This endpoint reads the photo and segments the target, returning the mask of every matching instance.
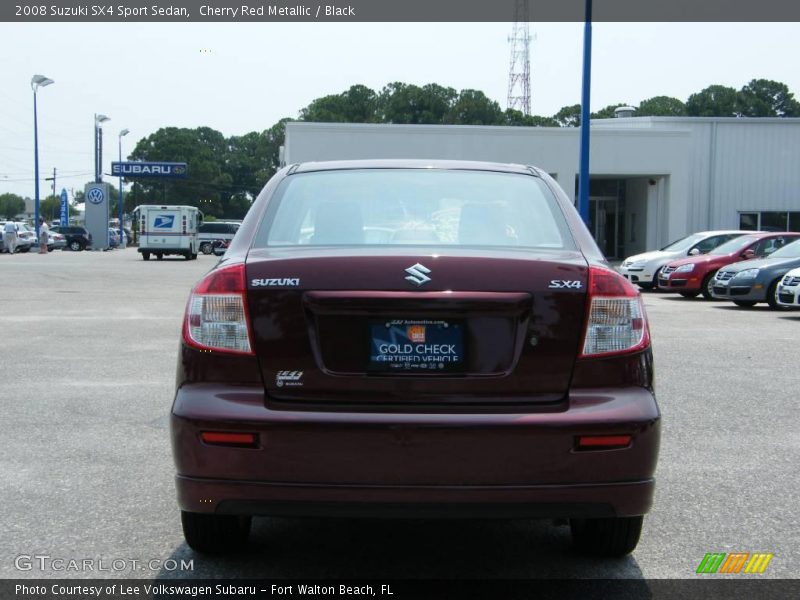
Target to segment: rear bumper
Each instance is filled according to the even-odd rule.
[[[263,390],[194,384],[181,387],[176,396],[171,422],[179,506],[185,511],[235,514],[436,517],[589,517],[642,515],[650,509],[654,491],[653,478],[659,447],[660,418],[655,398],[644,388],[582,390],[571,394],[567,411],[529,414],[421,414],[284,411],[269,410],[264,404]],[[632,434],[634,442],[623,450],[575,451],[577,435]],[[255,449],[206,445],[200,440],[201,431],[254,432],[260,441]]]

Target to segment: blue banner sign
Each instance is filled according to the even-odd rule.
[[[112,162],[111,167],[113,176],[117,177],[134,178],[185,178],[188,172],[187,163],[169,162],[136,162]]]
[[[64,227],[69,226],[69,210],[68,197],[66,189],[62,189],[60,196],[60,225]]]

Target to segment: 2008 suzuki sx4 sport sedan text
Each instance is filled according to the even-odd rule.
[[[569,518],[574,545],[584,551],[610,557],[634,550],[653,497],[661,418],[654,396],[649,326],[638,290],[608,266],[567,196],[547,174],[533,167],[473,162],[396,160],[296,164],[280,170],[261,191],[222,260],[190,292],[183,328],[171,425],[179,503],[186,542],[201,553],[231,550],[246,544],[252,515],[455,518]]]

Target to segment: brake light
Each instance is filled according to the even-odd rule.
[[[252,355],[250,325],[247,311],[244,264],[238,264],[213,271],[198,283],[191,292],[187,306],[183,330],[183,339],[186,344],[197,349]]]
[[[641,296],[631,283],[614,271],[605,268],[592,266],[589,270],[588,303],[586,326],[581,354],[581,358],[624,354],[639,351],[648,347],[650,342],[649,329]]]
[[[625,448],[629,446],[632,440],[632,435],[595,435],[593,436],[582,436],[578,437],[576,446],[578,450],[607,449],[614,449]]]

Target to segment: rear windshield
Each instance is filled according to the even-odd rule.
[[[525,175],[492,172],[415,169],[366,169],[317,172],[291,175],[282,182],[273,199],[255,241],[255,247],[273,246],[388,245],[490,246],[563,249],[574,247],[564,218],[552,193],[539,178]]]
[[[709,254],[716,255],[727,255],[742,249],[758,239],[758,237],[749,235],[743,235],[745,236],[735,238],[725,243],[710,251]]]

